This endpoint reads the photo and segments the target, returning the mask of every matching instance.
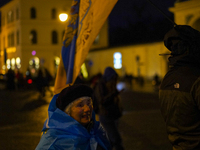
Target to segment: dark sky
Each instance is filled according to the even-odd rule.
[[[173,24],[158,10],[147,0],[118,0],[118,1],[111,13],[109,17],[109,21],[110,27],[109,31],[110,33],[110,46],[121,45],[139,43],[149,42],[156,41],[160,41],[163,39],[164,35],[169,29],[173,27]],[[173,13],[169,12],[168,8],[173,7],[176,0],[151,0],[152,4],[153,3],[161,10],[172,20],[173,20]]]
[[[0,7],[7,3],[8,2],[12,0],[0,0]]]
[[[120,45],[125,45],[129,44],[149,42],[156,41],[160,41],[163,39],[164,35],[167,31],[173,27],[173,24],[158,10],[147,0],[118,0],[118,1],[111,13],[109,17],[109,42],[111,46]],[[173,20],[173,13],[169,12],[167,8],[175,6],[174,5],[174,3],[178,0],[150,0],[160,9],[172,20]],[[4,4],[11,0],[0,0],[0,6]]]

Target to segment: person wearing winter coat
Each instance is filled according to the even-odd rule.
[[[95,120],[95,115],[93,111],[93,104],[92,100],[93,90],[89,86],[81,84],[76,84],[66,88],[62,90],[60,94],[55,95],[50,103],[48,110],[48,117],[45,122],[42,130],[43,134],[38,145],[37,144],[36,150],[73,150],[77,149],[84,150],[111,150],[111,147],[105,131],[99,122]]]
[[[116,87],[117,85],[117,81],[118,75],[115,70],[111,67],[106,67],[106,68],[102,77],[98,83],[95,88],[95,98],[98,108],[94,109],[98,112],[99,118],[99,119],[101,123],[105,129],[111,142],[112,148],[116,150],[124,150],[122,139],[118,129],[119,119],[122,116],[123,110],[121,102],[119,95],[121,91],[118,91]]]
[[[165,122],[169,140],[173,146],[173,150],[200,150],[200,32],[187,25],[177,25],[172,29],[165,35],[164,42],[165,45],[171,53],[169,59],[170,68],[163,80],[160,87],[159,94],[160,104],[161,108],[161,112]]]

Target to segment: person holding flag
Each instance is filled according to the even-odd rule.
[[[118,0],[73,0],[72,3],[71,11],[65,32],[61,54],[61,60],[58,69],[54,89],[54,95],[49,105],[48,112],[48,117],[45,122],[42,131],[42,136],[39,143],[36,148],[36,150],[52,150],[63,149],[72,150],[76,149],[85,150],[111,150],[111,148],[105,131],[100,124],[100,123],[95,120],[95,115],[93,109],[93,104],[92,100],[93,90],[88,86],[80,84],[74,84],[75,80],[79,74],[81,66],[85,60],[91,46],[97,35],[117,1]]]

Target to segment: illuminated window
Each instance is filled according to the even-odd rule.
[[[122,56],[120,52],[116,52],[116,54],[115,52],[113,56],[114,58],[114,68],[116,69],[118,69],[122,68]]]

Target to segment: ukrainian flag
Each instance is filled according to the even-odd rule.
[[[71,8],[71,14],[70,14],[65,32],[61,54],[59,67],[58,67],[56,79],[54,87],[54,93],[57,94],[61,92],[61,90],[70,85],[68,84],[73,84],[80,71],[81,66],[84,62],[92,44],[97,36],[100,30],[110,13],[117,1],[118,0],[73,0]]]

